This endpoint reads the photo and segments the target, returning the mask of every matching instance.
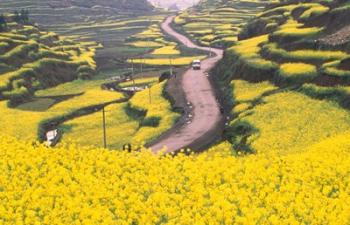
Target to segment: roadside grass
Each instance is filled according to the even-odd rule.
[[[142,126],[132,138],[132,143],[138,145],[142,145],[153,140],[158,137],[167,130],[173,126],[180,115],[177,113],[172,111],[172,108],[170,103],[163,95],[164,88],[167,83],[163,82],[152,86],[149,91],[149,88],[135,94],[129,102],[129,107],[145,113],[145,117],[143,118],[143,122],[154,119],[158,120],[155,126]]]

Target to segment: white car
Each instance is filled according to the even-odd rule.
[[[199,60],[193,60],[192,63],[192,69],[195,70],[200,70],[201,68],[201,61]]]

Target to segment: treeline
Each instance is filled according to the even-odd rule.
[[[17,23],[20,24],[28,24],[29,22],[29,11],[27,10],[23,9],[19,11],[17,11],[17,10],[13,12],[12,20]],[[0,14],[0,32],[3,31],[5,31],[7,28],[7,24],[8,20],[6,16],[2,14]]]

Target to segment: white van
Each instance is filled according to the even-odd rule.
[[[201,61],[199,60],[193,60],[192,63],[192,69],[195,70],[200,70],[201,68]]]

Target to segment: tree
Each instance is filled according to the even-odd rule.
[[[22,23],[28,23],[29,21],[29,11],[24,9],[22,9],[20,13],[20,15]]]
[[[14,14],[14,21],[18,23],[25,24],[29,22],[29,11],[24,9],[23,8],[20,12],[16,10],[13,14]]]
[[[20,14],[16,9],[16,12],[15,10],[13,14],[14,14],[13,20],[18,23],[22,22],[21,21],[21,18]]]
[[[2,14],[0,16],[0,31],[4,31],[7,27],[7,24],[5,16]]]

